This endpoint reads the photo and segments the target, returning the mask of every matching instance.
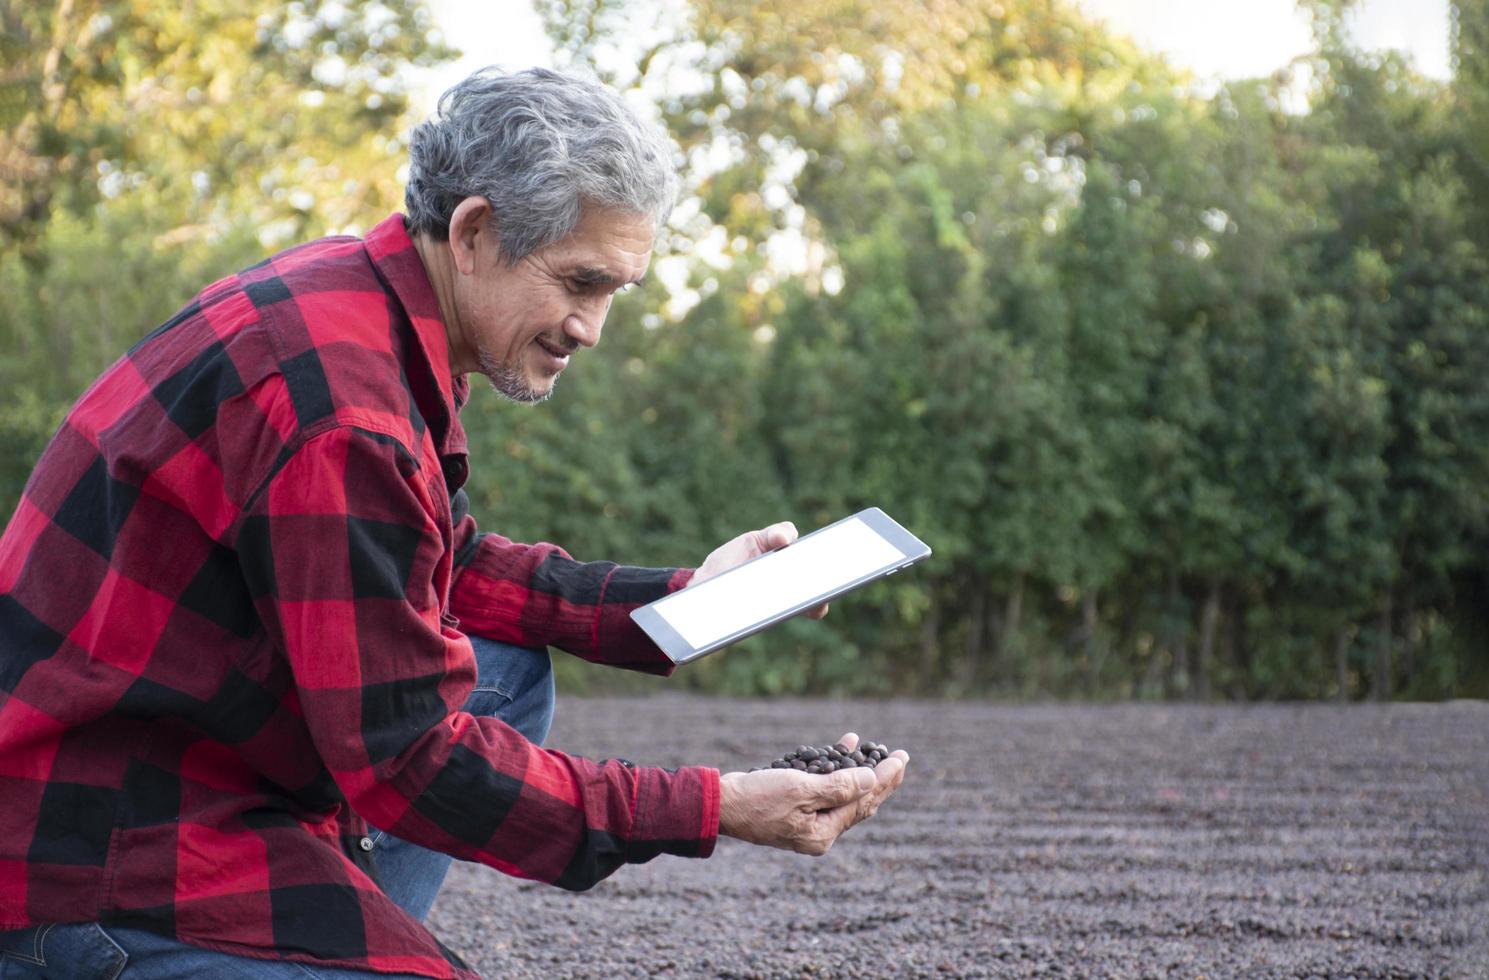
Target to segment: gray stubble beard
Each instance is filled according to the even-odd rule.
[[[556,385],[557,377],[544,393],[536,391],[531,385],[518,367],[508,363],[499,362],[484,350],[478,350],[478,362],[481,372],[487,379],[493,389],[500,395],[519,404],[537,404],[547,400],[551,396]]]

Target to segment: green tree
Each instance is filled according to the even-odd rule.
[[[1105,35],[1063,3],[954,0],[900,9],[843,0],[758,4],[697,0],[675,17],[664,6],[549,0],[541,6],[564,57],[620,65],[609,77],[650,95],[688,154],[697,210],[673,245],[720,227],[731,271],[695,270],[720,288],[676,324],[651,305],[667,336],[696,338],[678,363],[722,358],[761,403],[739,448],[743,488],[773,483],[794,515],[823,520],[874,502],[907,519],[936,547],[936,563],[878,593],[881,611],[778,636],[752,660],[778,690],[782,663],[811,662],[798,681],[914,662],[918,688],[1246,697],[1356,695],[1362,676],[1389,694],[1396,673],[1415,691],[1450,689],[1465,672],[1454,634],[1467,542],[1481,540],[1483,494],[1476,492],[1478,403],[1457,372],[1479,360],[1481,301],[1474,289],[1477,256],[1464,236],[1473,183],[1452,181],[1450,164],[1466,151],[1443,121],[1444,93],[1395,61],[1350,51],[1342,3],[1307,3],[1319,40],[1312,111],[1283,112],[1282,77],[1231,85],[1207,101],[1185,93],[1177,72]],[[795,278],[766,260],[775,241],[796,236],[814,258]],[[1415,665],[1396,671],[1368,653],[1401,645]],[[674,411],[678,433],[704,424]]]

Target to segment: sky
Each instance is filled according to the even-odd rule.
[[[1296,13],[1296,0],[1075,0],[1090,16],[1105,21],[1116,31],[1130,36],[1146,49],[1166,54],[1173,62],[1192,69],[1202,80],[1265,76],[1311,48],[1311,39],[1306,22]],[[431,6],[448,41],[465,53],[458,61],[428,74],[422,86],[421,101],[431,109],[440,92],[483,65],[500,64],[514,68],[551,64],[551,50],[528,0],[431,0]],[[1440,80],[1449,77],[1449,29],[1448,0],[1361,0],[1351,24],[1356,42],[1365,49],[1393,48],[1408,53],[1421,73]]]
[[[1087,13],[1137,40],[1145,49],[1161,52],[1204,77],[1232,78],[1265,75],[1312,48],[1308,24],[1297,12],[1295,0],[1076,0]],[[1362,0],[1350,24],[1355,42],[1365,49],[1396,49],[1410,54],[1419,72],[1445,81],[1449,75],[1447,0]]]

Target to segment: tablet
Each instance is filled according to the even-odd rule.
[[[631,617],[673,661],[679,664],[694,660],[930,556],[930,548],[878,508],[870,508],[803,536],[786,547],[755,558],[718,575],[632,611]]]

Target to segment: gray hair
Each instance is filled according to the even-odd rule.
[[[436,116],[412,131],[405,202],[409,232],[446,240],[453,209],[467,196],[482,195],[491,203],[502,252],[509,264],[565,237],[577,226],[585,205],[651,217],[658,230],[673,206],[679,185],[666,132],[639,119],[616,92],[592,79],[535,68],[509,74],[495,67],[480,70],[441,95]]]

